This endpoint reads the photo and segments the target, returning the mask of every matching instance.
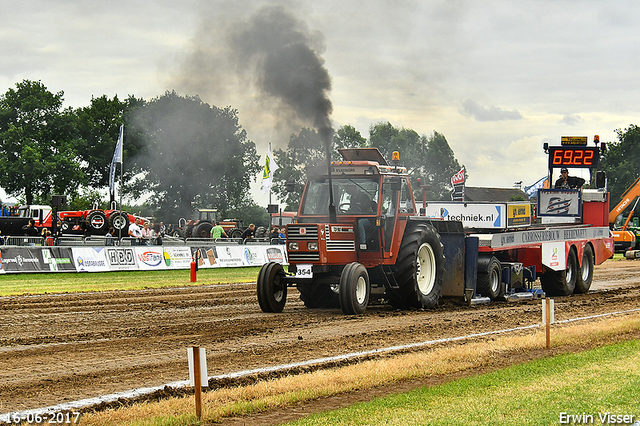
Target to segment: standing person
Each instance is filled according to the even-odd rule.
[[[285,227],[281,227],[280,230],[278,237],[279,237],[279,243],[281,244],[285,244],[286,238],[286,229]]]
[[[46,246],[54,246],[54,239],[50,230],[47,229],[45,233],[45,242]]]
[[[569,176],[567,168],[563,167],[561,170],[561,174],[560,178],[556,181],[554,185],[555,189],[572,189],[581,188],[584,183],[585,183],[585,179],[573,176]]]
[[[141,245],[142,238],[142,234],[140,226],[139,227],[141,220],[140,218],[136,218],[134,223],[129,225],[128,233],[129,237],[136,239],[135,240],[132,245]]]
[[[110,227],[106,235],[105,236],[105,245],[108,246],[113,246],[114,244],[114,239],[115,229],[112,227]]]
[[[150,240],[152,236],[151,230],[150,230],[148,221],[145,221],[143,226],[141,229],[141,234],[144,241],[143,240],[142,244],[152,245]]]
[[[273,240],[277,240],[279,237],[279,230],[277,226],[273,226],[269,236],[270,243],[273,243]]]
[[[255,236],[255,224],[251,223],[248,228],[245,229],[241,237],[243,241],[247,239],[253,239]]]
[[[220,224],[216,222],[213,222],[213,225],[211,229],[211,237],[214,241],[221,238],[223,234],[225,238],[229,238],[228,237],[226,233]]]

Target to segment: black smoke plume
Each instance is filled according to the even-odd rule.
[[[280,6],[264,6],[246,21],[239,24],[231,37],[231,50],[237,54],[237,63],[256,77],[256,83],[261,91],[280,100],[290,107],[299,117],[313,125],[326,143],[330,142],[332,134],[331,118],[332,104],[328,96],[331,89],[331,79],[319,51],[323,50],[321,34],[310,32],[306,24]]]

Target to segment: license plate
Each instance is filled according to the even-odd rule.
[[[310,264],[300,264],[302,265],[297,265],[297,267],[295,277],[298,278],[313,278],[312,265]]]

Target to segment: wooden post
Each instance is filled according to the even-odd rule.
[[[546,338],[546,349],[550,349],[550,334],[551,312],[551,299],[547,298],[545,298],[546,312],[545,318]]]
[[[202,417],[202,403],[201,398],[202,394],[201,385],[201,380],[200,357],[200,347],[195,346],[191,349],[193,350],[194,378],[195,402],[196,415],[199,421]]]

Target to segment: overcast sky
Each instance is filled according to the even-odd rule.
[[[469,186],[511,187],[518,180],[529,186],[546,173],[546,157],[542,150],[542,143],[559,144],[562,135],[600,135],[602,141],[616,140],[615,130],[639,123],[640,95],[637,80],[640,58],[640,9],[633,0],[611,2],[583,0],[403,1],[366,0],[281,1],[113,0],[108,2],[72,0],[12,1],[0,0],[3,12],[0,18],[0,94],[24,79],[39,80],[52,92],[64,91],[65,107],[88,106],[92,96],[155,98],[168,90],[199,96],[206,102],[219,107],[230,106],[238,109],[240,121],[264,158],[267,142],[284,148],[293,127],[276,101],[253,90],[251,84],[235,75],[238,70],[226,59],[230,53],[227,35],[233,29],[250,21],[263,6],[278,4],[304,24],[331,78],[332,123],[336,127],[350,123],[368,138],[370,125],[384,120],[429,135],[435,130],[446,137],[458,160],[467,167]]]

